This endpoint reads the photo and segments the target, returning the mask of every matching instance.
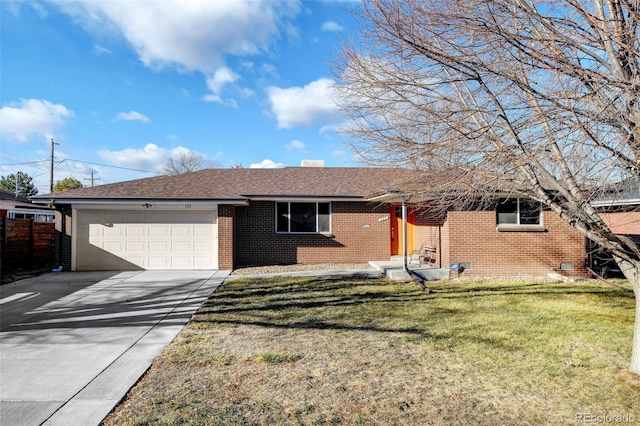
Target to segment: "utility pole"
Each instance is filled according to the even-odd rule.
[[[95,186],[94,185],[94,181],[96,180],[100,180],[100,178],[95,178],[94,175],[94,171],[91,171],[91,177],[89,178],[84,178],[84,180],[90,180],[91,182],[91,187]]]
[[[54,185],[53,181],[54,177],[54,145],[58,145],[55,143],[53,137],[51,140],[51,148],[50,169],[50,191],[52,194]]]

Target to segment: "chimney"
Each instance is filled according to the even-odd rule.
[[[301,165],[301,167],[324,167],[324,160],[302,160]]]

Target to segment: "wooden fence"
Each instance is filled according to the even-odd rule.
[[[36,222],[30,219],[12,219],[6,218],[0,218],[0,280],[10,277],[16,273],[40,270],[54,266],[55,258],[55,224]]]

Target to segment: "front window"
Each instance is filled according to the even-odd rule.
[[[500,202],[497,207],[497,225],[541,225],[541,204],[533,200],[521,198],[516,199],[507,199]]]
[[[308,202],[276,202],[276,231],[279,233],[326,233],[330,232],[330,203]]]

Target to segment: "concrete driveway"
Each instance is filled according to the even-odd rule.
[[[181,330],[201,304],[225,279],[231,271],[137,271],[133,272],[74,272],[52,273],[6,285],[0,287],[0,425],[98,425],[150,366],[152,361]]]

